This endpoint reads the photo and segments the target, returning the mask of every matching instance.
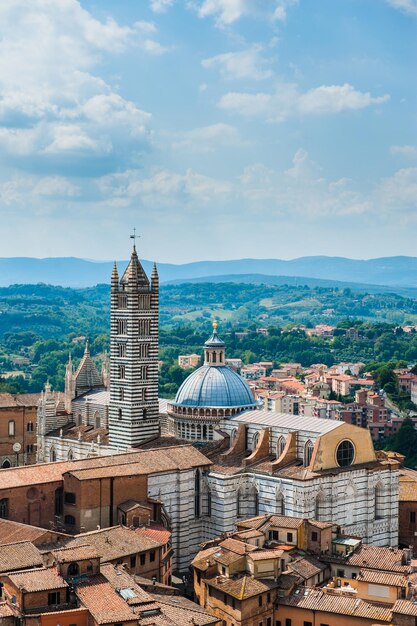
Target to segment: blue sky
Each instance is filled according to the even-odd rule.
[[[0,5],[0,256],[76,256],[99,259],[124,258],[128,255],[130,230],[134,225],[142,235],[139,246],[142,257],[170,262],[248,257],[287,258],[319,254],[366,258],[404,254],[416,256],[417,194],[416,69],[417,0],[123,0],[10,0]]]

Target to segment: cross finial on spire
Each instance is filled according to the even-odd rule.
[[[136,234],[136,229],[134,226],[133,230],[133,234],[129,236],[131,237],[130,238],[134,240],[134,243],[133,247],[136,252],[136,239],[141,237],[140,236]]]
[[[217,330],[218,323],[217,322],[216,318],[214,318],[213,321],[212,326],[215,333]]]

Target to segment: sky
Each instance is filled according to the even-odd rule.
[[[138,250],[141,257],[175,264],[205,259],[260,258],[294,258],[313,254],[362,258],[416,254],[417,205],[416,45],[417,0],[80,0],[8,0],[0,3],[0,257],[27,256],[74,256],[92,259],[127,258],[133,226],[140,235]]]

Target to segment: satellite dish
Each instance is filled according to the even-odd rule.
[[[21,448],[21,444],[18,442],[17,442],[13,444],[13,451],[16,453],[20,452]]]

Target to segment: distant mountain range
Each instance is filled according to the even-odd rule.
[[[326,282],[326,286],[331,286],[336,281],[369,290],[373,286],[383,286],[391,289],[403,293],[411,294],[413,288],[417,288],[417,258],[404,256],[388,257],[366,260],[356,260],[340,257],[312,256],[290,260],[270,259],[243,259],[224,261],[201,261],[179,265],[162,263],[158,267],[161,282],[201,281],[210,279],[217,283],[223,280],[227,282],[272,282],[271,277],[275,277],[274,284],[297,284],[296,277],[300,280],[299,284],[308,284],[305,279],[315,279]],[[109,283],[113,262],[87,260],[71,257],[38,259],[26,257],[0,258],[0,285],[45,283],[67,287],[87,287],[102,283]],[[151,272],[151,262],[143,260],[144,271]],[[127,262],[121,261],[117,263],[121,274]]]

